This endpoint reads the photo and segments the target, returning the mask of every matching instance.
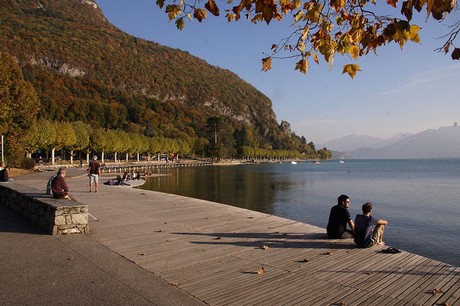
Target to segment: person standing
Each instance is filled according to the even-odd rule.
[[[384,245],[383,239],[384,229],[388,222],[387,220],[377,219],[371,216],[372,212],[372,203],[368,202],[362,205],[362,210],[363,214],[358,214],[355,219],[355,224],[354,241],[357,245],[357,246],[362,248],[371,247],[375,245]]]
[[[89,192],[92,192],[92,188],[94,184],[95,192],[98,192],[98,179],[100,175],[100,165],[98,161],[97,162],[97,157],[95,154],[93,157],[93,162],[92,160],[89,164],[88,172],[89,178]]]
[[[338,201],[337,205],[333,206],[331,209],[327,226],[327,234],[330,239],[342,239],[353,238],[354,230],[354,223],[352,219],[348,210],[350,203],[350,198],[346,195],[343,194],[338,197]],[[347,224],[349,225],[350,229],[347,229]]]
[[[61,198],[70,199],[70,196],[68,195],[69,189],[67,184],[65,180],[66,173],[66,169],[64,168],[59,168],[57,175],[54,177],[51,183],[51,187],[52,193],[54,198],[59,199]]]

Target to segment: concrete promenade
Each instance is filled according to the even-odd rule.
[[[368,249],[356,249],[351,241],[326,240],[324,229],[306,224],[265,214],[195,199],[123,187],[100,186],[99,193],[88,193],[87,178],[79,169],[71,169],[68,181],[72,194],[78,201],[89,205],[89,212],[99,220],[90,220],[90,235],[52,236],[43,235],[24,220],[0,208],[0,270],[0,305],[47,305],[70,304],[93,305],[201,305],[460,305],[460,268],[406,252],[395,254],[382,254],[380,246]],[[46,182],[52,172],[34,174],[18,178],[16,182],[44,191]]]

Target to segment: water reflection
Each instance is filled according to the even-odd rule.
[[[169,169],[169,176],[155,177],[149,178],[142,189],[152,190],[192,197],[235,206],[265,213],[273,214],[274,210],[275,197],[277,188],[287,188],[281,184],[277,184],[273,183],[271,176],[263,172],[249,171],[243,166],[234,166],[230,167],[218,166],[179,168]]]

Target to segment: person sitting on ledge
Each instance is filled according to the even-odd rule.
[[[51,187],[53,195],[54,198],[58,199],[63,198],[67,199],[71,199],[69,195],[68,194],[69,189],[67,184],[65,180],[66,173],[66,169],[64,168],[60,168],[56,177],[52,180]]]
[[[354,228],[354,224],[349,212],[348,209],[350,205],[350,198],[346,195],[343,194],[338,197],[338,204],[332,207],[331,209],[327,226],[327,232],[328,238],[333,239],[342,239],[353,238]],[[347,230],[347,224],[348,224],[351,229]]]
[[[9,170],[4,162],[1,162],[0,165],[0,182],[6,182],[10,181],[9,176]]]
[[[385,225],[388,224],[388,220],[377,219],[371,216],[372,212],[372,203],[368,202],[362,205],[362,210],[363,214],[358,214],[355,219],[355,224],[354,241],[357,245],[357,246],[362,248],[371,247],[375,245],[384,245],[383,237]]]

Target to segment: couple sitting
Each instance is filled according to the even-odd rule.
[[[353,238],[358,247],[371,247],[378,244],[384,244],[383,240],[384,228],[388,221],[381,219],[377,219],[372,216],[372,204],[369,202],[365,203],[362,207],[363,214],[358,214],[354,223],[348,211],[350,204],[350,198],[346,195],[342,195],[338,197],[338,204],[332,208],[329,217],[327,228],[328,237],[332,239],[340,239]],[[349,225],[350,229],[347,229],[347,224]]]

